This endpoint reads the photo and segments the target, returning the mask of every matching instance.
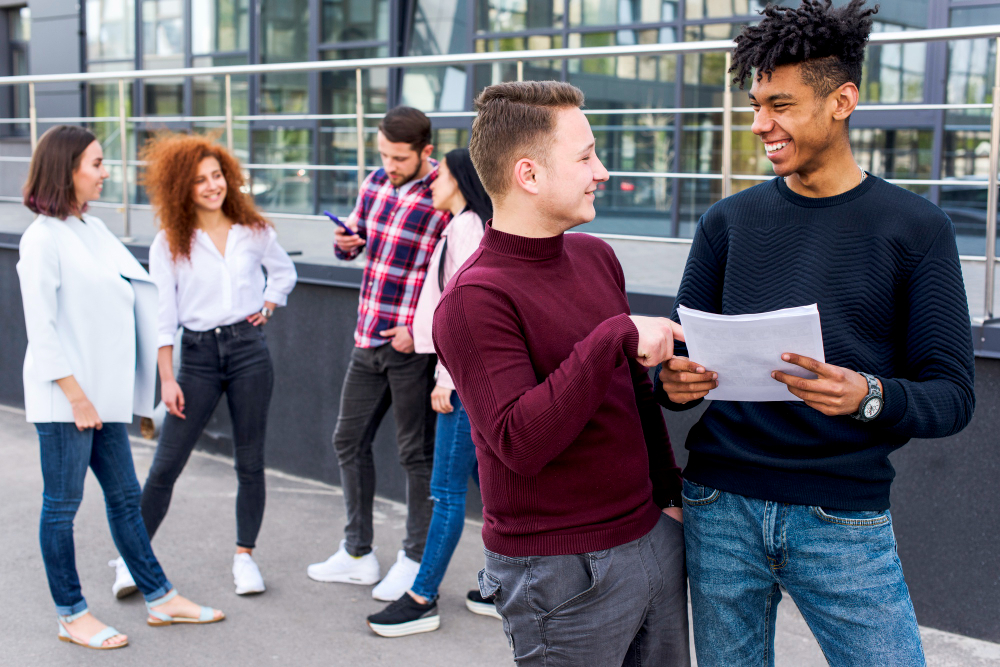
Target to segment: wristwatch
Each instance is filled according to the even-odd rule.
[[[860,374],[865,378],[868,384],[868,393],[861,401],[858,411],[850,416],[862,422],[867,422],[876,418],[881,412],[884,405],[883,394],[875,377],[869,374],[861,372]]]
[[[274,311],[264,305],[260,311],[260,315],[267,319],[271,318]]]

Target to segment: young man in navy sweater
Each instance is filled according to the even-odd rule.
[[[714,313],[743,314],[818,303],[821,318],[826,364],[788,352],[781,357],[818,375],[810,381],[775,372],[772,377],[802,402],[713,402],[686,440],[690,454],[683,487],[687,565],[692,599],[695,643],[699,666],[774,664],[775,615],[782,587],[796,603],[832,665],[924,665],[918,626],[898,558],[888,507],[893,470],[887,455],[912,439],[951,436],[967,425],[974,409],[973,358],[969,315],[952,223],[942,211],[924,199],[863,171],[852,158],[847,122],[857,103],[865,47],[875,10],[858,0],[834,10],[828,0],[807,0],[798,8],[768,7],[760,24],[744,28],[733,55],[735,80],[741,84],[752,75],[753,132],[759,137],[778,177],[715,204],[699,222],[676,303]],[[658,377],[656,397],[670,410],[694,407],[719,382],[712,370],[681,356],[666,361]]]

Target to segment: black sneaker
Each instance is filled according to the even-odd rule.
[[[367,617],[367,622],[370,628],[377,634],[384,637],[399,637],[437,630],[441,625],[436,602],[431,602],[427,604],[420,604],[406,592],[402,597],[388,605],[383,611]]]
[[[477,588],[468,592],[466,602],[467,609],[473,613],[481,615],[493,617],[502,620],[500,615],[496,610],[495,605],[492,599],[484,599]]]

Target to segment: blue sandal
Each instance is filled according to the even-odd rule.
[[[201,606],[199,618],[195,618],[180,616],[171,616],[163,612],[154,610],[153,607],[162,605],[176,597],[178,591],[174,590],[160,598],[146,603],[149,616],[147,624],[154,627],[167,626],[174,624],[207,624],[221,621],[225,619],[224,613],[218,618],[214,617],[215,611],[212,607]]]
[[[109,626],[92,636],[89,640],[85,642],[71,635],[65,625],[72,623],[90,611],[86,609],[82,611],[68,616],[59,615],[59,632],[58,639],[61,641],[78,645],[88,648],[99,650],[107,650],[121,648],[128,645],[128,640],[119,644],[104,646],[104,642],[114,637],[122,634],[113,627]]]

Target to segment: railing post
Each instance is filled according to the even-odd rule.
[[[359,190],[360,191],[366,175],[365,164],[364,116],[364,106],[362,96],[363,89],[362,84],[362,69],[358,68],[356,71],[356,119],[357,141],[357,181]]]
[[[226,73],[225,80],[225,113],[226,135],[226,145],[229,152],[233,154],[234,148],[233,125],[232,95],[231,97],[231,75]]]
[[[122,188],[123,241],[131,240],[129,213],[129,198],[127,168],[127,120],[125,96],[125,79],[121,78],[118,82],[119,96],[119,122],[121,154]]]
[[[29,100],[29,117],[30,137],[32,153],[33,154],[38,141],[37,130],[37,115],[35,91],[35,85],[33,81],[28,84]]]
[[[518,60],[517,63],[517,81],[523,81],[524,69],[524,65],[523,61]]]
[[[722,162],[721,168],[722,174],[722,197],[729,197],[732,193],[732,131],[733,97],[729,72],[732,65],[732,51],[726,50],[725,57],[723,100],[723,129]]]
[[[1000,169],[1000,66],[995,66],[995,78],[993,90],[991,117],[991,137],[989,161],[989,187],[987,201],[986,248],[985,281],[984,290],[985,302],[984,315],[985,319],[991,319],[994,314],[994,283],[996,260],[997,218],[998,192],[998,169]],[[1000,38],[996,38],[995,42],[998,56],[1000,56]]]

